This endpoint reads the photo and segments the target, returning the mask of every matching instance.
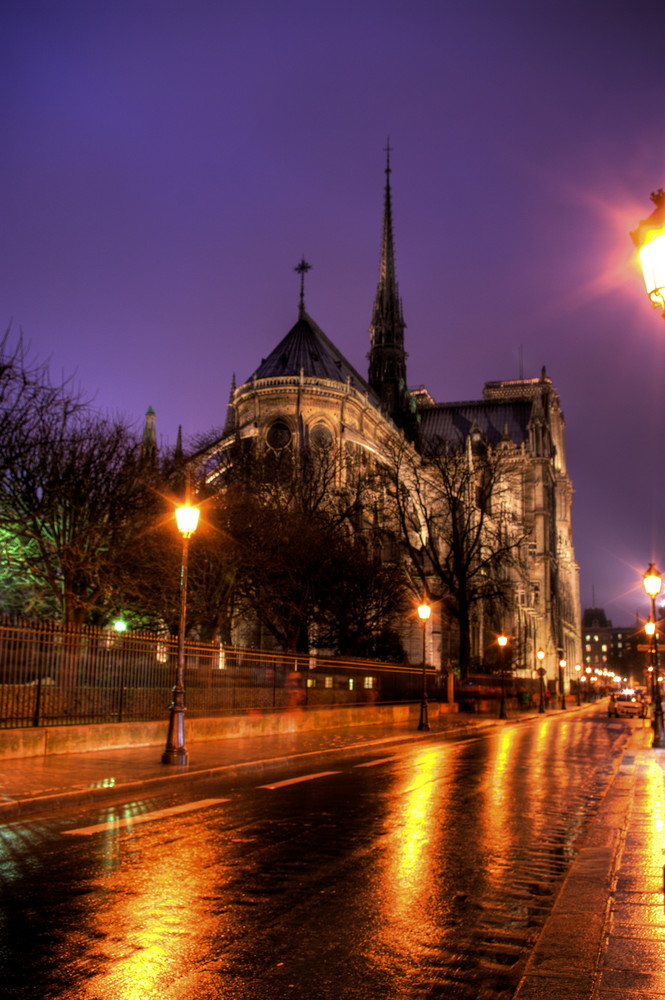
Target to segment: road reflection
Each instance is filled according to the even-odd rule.
[[[161,830],[159,846],[151,830],[146,839],[150,841],[150,851],[135,831],[111,829],[104,833],[104,854],[108,860],[106,874],[96,882],[87,913],[85,907],[81,915],[90,936],[98,942],[96,953],[90,956],[89,978],[78,995],[93,1000],[159,1000],[172,995],[173,983],[199,960],[211,927],[211,874],[216,881],[220,874],[220,844],[212,829],[198,825],[196,841],[188,840],[186,824],[171,822]],[[215,930],[220,931],[215,918]]]
[[[400,833],[389,860],[387,876],[394,889],[394,896],[397,912],[401,912],[414,898],[413,889],[422,886],[424,879],[431,875],[432,853],[441,834],[440,824],[436,821],[442,803],[440,782],[445,779],[447,768],[446,757],[439,747],[423,750],[415,759],[409,772],[396,788],[393,800],[395,808],[391,821],[391,825],[399,827]]]
[[[437,746],[423,749],[397,772],[396,780],[389,794],[385,827],[387,833],[380,867],[375,882],[376,915],[373,923],[378,934],[369,949],[373,963],[384,968],[395,962],[404,970],[408,982],[412,974],[435,950],[445,918],[441,912],[441,888],[447,878],[442,859],[445,854],[446,823],[441,818],[449,813],[450,782],[457,748]]]

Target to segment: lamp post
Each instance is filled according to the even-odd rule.
[[[665,731],[663,723],[663,712],[660,685],[659,672],[658,641],[656,609],[656,597],[661,592],[662,578],[652,561],[644,575],[643,580],[646,593],[651,598],[653,630],[652,645],[654,690],[655,694],[654,701],[653,736],[652,747],[665,747]]]
[[[564,685],[564,672],[567,662],[563,656],[559,661],[560,692],[560,706],[562,710],[566,709]]]
[[[173,698],[170,708],[170,715],[166,746],[162,756],[162,764],[187,764],[188,757],[184,742],[185,689],[184,684],[186,611],[188,555],[189,540],[198,525],[199,509],[190,504],[189,489],[188,483],[186,494],[185,504],[176,508],[175,514],[178,529],[182,535],[183,541],[181,571],[181,597],[178,654],[175,683],[171,693]]]
[[[650,641],[649,646],[649,664],[648,671],[650,675],[651,685],[651,702],[655,707],[655,668],[654,659],[653,638],[656,631],[655,621],[650,620],[644,624],[644,629]]]
[[[429,730],[427,693],[426,674],[426,623],[430,616],[431,610],[429,605],[424,601],[418,608],[418,614],[420,619],[421,629],[422,680],[422,691],[420,715],[418,730]]]
[[[581,666],[579,663],[575,665],[576,676],[577,696],[577,706],[579,707],[581,704],[580,679]]]
[[[539,713],[545,713],[544,682],[545,670],[542,664],[545,654],[543,650],[539,648],[536,654],[539,664],[537,670],[539,678],[540,690]]]
[[[496,640],[500,648],[501,689],[500,708],[499,719],[507,719],[505,704],[505,667],[506,651],[508,640],[503,632]]]
[[[656,208],[649,217],[640,222],[636,230],[630,234],[639,251],[640,261],[648,296],[654,308],[659,308],[665,319],[665,192],[661,189],[649,195]]]

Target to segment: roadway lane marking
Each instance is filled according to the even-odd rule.
[[[401,759],[395,756],[391,756],[359,764],[354,765],[355,768],[365,768],[377,766],[386,763],[395,761]]]
[[[76,835],[87,836],[98,832],[130,826],[141,823],[154,821],[159,819],[208,807],[229,801],[228,799],[205,799],[156,811],[126,817],[86,827],[62,831],[66,835]]]
[[[327,776],[342,773],[339,771],[326,771],[293,778],[270,784],[259,786],[261,788],[272,790],[294,784],[308,781]]]

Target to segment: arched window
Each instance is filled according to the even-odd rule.
[[[310,431],[309,438],[313,448],[322,450],[330,448],[333,443],[333,437],[329,428],[323,422],[317,422]]]
[[[290,429],[284,421],[278,419],[269,427],[266,437],[267,445],[275,451],[280,451],[289,446],[292,437]]]

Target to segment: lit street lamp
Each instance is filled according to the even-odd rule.
[[[540,690],[539,713],[545,713],[544,683],[545,670],[542,664],[545,654],[542,649],[538,649],[536,654],[539,664],[537,671],[539,678]]]
[[[578,708],[581,704],[580,687],[580,677],[581,665],[576,663],[575,667],[576,675],[577,697],[577,702]]]
[[[497,638],[497,642],[500,648],[501,689],[500,707],[499,718],[503,720],[507,718],[505,706],[505,664],[508,639],[503,633]]]
[[[564,671],[567,664],[566,658],[561,658],[559,661],[560,689],[560,706],[563,711],[566,707],[564,685],[565,681],[564,676]]]
[[[647,292],[654,308],[660,308],[665,319],[665,192],[661,188],[650,196],[656,208],[648,218],[640,222],[637,229],[630,234],[638,250]]]
[[[663,714],[660,678],[658,677],[659,669],[657,623],[656,612],[656,597],[661,592],[662,578],[652,561],[644,575],[643,580],[646,593],[651,598],[652,608],[652,619],[653,627],[652,644],[654,695],[653,739],[652,747],[665,747],[665,731],[663,723]]]
[[[188,757],[184,742],[185,689],[184,684],[187,581],[188,555],[189,539],[196,529],[199,517],[199,509],[190,504],[189,487],[188,483],[186,494],[185,504],[176,508],[175,514],[178,530],[182,533],[183,542],[181,572],[181,601],[177,666],[175,684],[172,690],[173,699],[170,708],[170,715],[166,746],[162,756],[162,764],[187,764]]]
[[[653,660],[654,653],[653,646],[653,638],[656,631],[655,621],[650,620],[644,624],[645,633],[649,636],[650,641],[648,674],[650,674],[651,682],[651,701],[654,706],[655,704],[655,668]]]
[[[421,648],[422,662],[422,692],[420,716],[418,730],[429,730],[427,693],[426,674],[426,624],[431,612],[431,608],[427,603],[423,602],[418,608],[418,614],[420,619],[422,640]]]

